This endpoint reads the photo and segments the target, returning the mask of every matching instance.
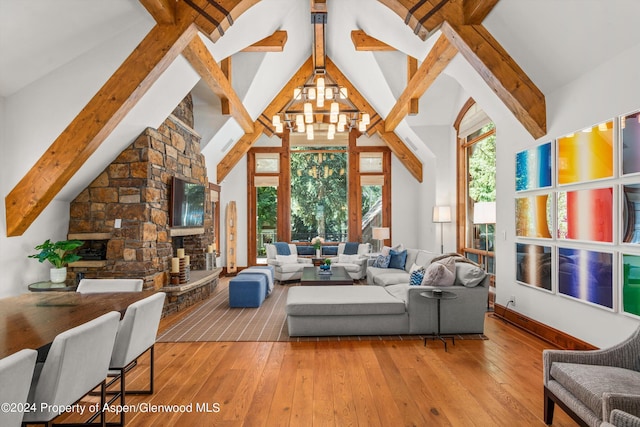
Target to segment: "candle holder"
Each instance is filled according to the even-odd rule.
[[[180,258],[179,261],[179,284],[183,284],[187,283],[186,268],[186,259],[184,258]]]
[[[173,285],[179,285],[180,283],[180,274],[178,273],[170,273],[170,284]]]
[[[206,270],[212,270],[215,266],[215,253],[211,253],[207,252],[205,255],[205,258]]]

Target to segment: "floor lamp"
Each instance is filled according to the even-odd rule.
[[[441,250],[441,254],[445,253],[444,252],[443,229],[443,223],[451,223],[451,210],[449,206],[434,206],[433,211],[433,223],[440,223],[440,232]]]
[[[478,202],[474,204],[474,208],[473,223],[480,225],[485,224],[485,253],[483,257],[483,264],[486,272],[488,272],[487,254],[488,252],[488,224],[496,224],[496,202]]]
[[[390,229],[387,227],[374,227],[372,230],[372,238],[379,241],[378,246],[377,252],[380,252],[382,248],[382,244],[381,241],[385,240],[390,238]]]

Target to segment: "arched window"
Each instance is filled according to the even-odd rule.
[[[458,172],[457,193],[458,204],[457,219],[457,241],[458,252],[485,266],[488,272],[494,273],[494,247],[496,184],[496,158],[495,125],[482,109],[471,98],[462,109],[454,125],[457,131],[457,168]]]

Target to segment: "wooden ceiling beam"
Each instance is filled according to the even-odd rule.
[[[441,35],[427,55],[415,74],[409,82],[407,86],[385,119],[385,132],[392,132],[409,112],[409,107],[411,99],[420,98],[424,93],[433,83],[457,53],[457,49],[451,44],[445,35]]]
[[[364,30],[351,30],[351,38],[354,45],[356,51],[395,51],[395,48],[367,34]]]
[[[282,30],[278,30],[271,35],[243,49],[242,52],[283,52],[288,36],[286,31]]]
[[[248,151],[257,140],[262,133],[269,135],[273,135],[274,131],[271,127],[271,120],[272,116],[282,110],[287,105],[291,98],[294,89],[305,84],[309,76],[313,74],[313,61],[310,56],[288,82],[273,99],[254,123],[254,132],[251,134],[245,134],[227,153],[224,157],[217,165],[217,183],[221,183],[228,174],[236,165]]]
[[[383,140],[401,162],[414,177],[421,183],[423,179],[423,167],[422,163],[418,158],[404,143],[394,132],[385,132],[385,122],[375,110],[331,60],[327,56],[327,72],[336,83],[347,88],[349,100],[358,110],[369,113],[371,117],[371,121],[366,133],[369,137],[374,133],[378,133]]]
[[[176,23],[176,4],[175,0],[139,0],[140,2],[156,21],[159,25],[170,25]]]
[[[326,67],[325,35],[325,25],[327,17],[327,13],[312,13],[313,31],[314,40],[313,51],[314,71],[323,71]]]
[[[183,19],[193,19],[196,24],[203,33],[214,42],[218,41],[241,14],[261,0],[178,0],[178,6],[179,14],[184,13],[186,17]]]
[[[230,107],[232,116],[246,133],[254,133],[254,124],[252,119],[220,67],[216,62],[208,49],[200,37],[194,37],[184,50],[183,54],[211,90],[222,99],[228,100]]]
[[[411,56],[407,56],[407,85],[416,73],[418,69],[418,63],[417,59]],[[417,115],[419,112],[419,98],[412,97],[409,102],[408,113],[410,115]]]
[[[443,33],[465,58],[514,115],[534,138],[540,138],[546,134],[546,107],[545,98],[543,94],[505,50],[482,25],[466,25],[456,26],[445,23],[442,28]]]
[[[185,47],[198,33],[195,25],[186,23],[180,26],[157,25],[153,28],[109,79],[52,144],[5,198],[7,236],[21,236],[25,231],[92,154],[108,136]]]
[[[232,60],[230,56],[220,61],[220,67],[224,75],[228,80],[230,85],[232,85]],[[231,108],[228,98],[220,98],[221,104],[221,113],[224,115],[231,115]]]
[[[463,7],[463,23],[467,25],[477,25],[482,23],[485,18],[500,0],[463,0],[462,9]]]

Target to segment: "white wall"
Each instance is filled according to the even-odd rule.
[[[245,155],[229,173],[225,179],[220,183],[221,187],[220,200],[220,234],[219,238],[220,244],[220,257],[221,265],[226,266],[227,264],[225,251],[227,247],[226,242],[227,233],[226,226],[226,209],[230,201],[235,201],[236,205],[237,221],[236,265],[240,267],[244,267],[248,266],[248,227],[247,208],[248,204],[247,195],[247,156]]]
[[[516,297],[517,305],[510,308],[529,317],[600,347],[607,346],[620,341],[631,333],[638,325],[637,318],[585,304],[579,301],[518,284],[515,279],[516,270],[515,247],[516,242],[514,213],[515,205],[515,154],[519,151],[615,117],[621,114],[640,108],[640,82],[637,77],[640,71],[637,59],[640,55],[640,45],[637,46],[585,73],[582,77],[546,96],[548,135],[535,141],[524,129],[468,65],[456,59],[447,72],[455,76],[464,88],[482,107],[496,123],[497,165],[496,282],[496,296],[498,304],[505,305],[511,295]],[[621,288],[620,276],[616,275],[614,286]],[[616,246],[603,249],[621,250]]]
[[[0,162],[0,191],[6,196],[71,121],[94,95],[145,35],[149,29],[146,22],[117,34],[103,44],[57,69],[8,97],[2,98],[0,146],[2,151]],[[182,57],[178,57],[150,89],[142,100],[131,111],[22,236],[6,237],[6,211],[3,196],[1,208],[2,214],[0,242],[0,297],[27,292],[27,285],[35,281],[48,279],[50,266],[46,263],[41,264],[26,256],[35,252],[34,247],[47,239],[60,240],[67,238],[70,201],[125,148],[148,126],[157,127],[164,120],[191,89],[198,79],[196,74]]]

